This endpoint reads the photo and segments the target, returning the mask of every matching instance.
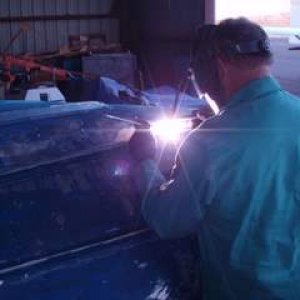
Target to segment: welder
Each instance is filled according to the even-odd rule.
[[[136,182],[143,197],[143,215],[150,226],[163,238],[178,238],[194,234],[198,236],[204,291],[204,299],[281,299],[296,300],[300,299],[300,100],[284,90],[272,76],[270,70],[273,59],[268,37],[261,27],[243,18],[225,20],[217,25],[205,25],[199,28],[192,65],[200,88],[214,99],[220,107],[220,113],[208,119],[188,136],[179,148],[176,159],[176,166],[171,179],[165,178],[160,172],[154,160],[155,152],[155,141],[149,132],[136,131],[130,142],[131,153],[137,161]]]

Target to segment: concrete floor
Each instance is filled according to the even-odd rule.
[[[273,38],[271,41],[271,45],[273,50],[274,56],[274,63],[272,68],[274,77],[280,82],[283,87],[290,92],[299,96],[300,98],[300,50],[287,50],[290,46],[287,39],[278,39]]]

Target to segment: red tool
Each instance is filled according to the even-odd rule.
[[[16,80],[16,75],[12,73],[13,67],[24,69],[26,73],[30,76],[32,71],[36,71],[48,74],[52,76],[53,81],[59,80],[63,81],[71,78],[78,77],[82,77],[90,79],[95,79],[96,75],[88,73],[85,73],[70,71],[63,69],[45,65],[38,63],[34,57],[16,56],[7,53],[15,41],[20,35],[28,30],[29,26],[25,23],[16,34],[12,38],[5,49],[5,51],[0,57],[0,64],[2,64],[4,72],[4,80],[8,83],[8,87]]]

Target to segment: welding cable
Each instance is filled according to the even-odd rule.
[[[184,94],[188,88],[190,81],[189,75],[187,76],[185,76],[180,82],[178,86],[178,88],[176,92],[175,97],[174,103],[173,110],[172,114],[174,118],[177,114],[180,106],[181,100],[180,102],[182,94]]]

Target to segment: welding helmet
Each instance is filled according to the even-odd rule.
[[[271,61],[272,54],[270,48],[270,42],[264,30],[258,25],[244,18],[228,19],[223,21],[217,25],[205,25],[197,27],[196,38],[192,50],[192,58],[191,67],[194,71],[197,82],[203,92],[209,94],[221,107],[225,102],[222,84],[219,75],[217,60],[218,57],[228,60],[232,60],[236,58],[251,57],[260,57],[265,59],[265,61]]]

